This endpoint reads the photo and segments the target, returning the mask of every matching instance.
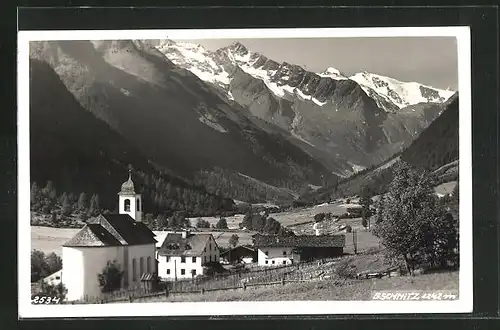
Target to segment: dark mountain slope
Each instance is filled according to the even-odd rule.
[[[423,167],[432,170],[436,169],[459,158],[459,136],[458,132],[459,124],[459,106],[458,95],[454,95],[446,104],[446,110],[402,153],[402,160],[413,165]]]
[[[307,194],[301,197],[308,201],[323,201],[341,196],[350,196],[359,194],[361,187],[365,186],[376,194],[383,192],[386,186],[392,179],[392,169],[397,162],[403,161],[413,166],[427,169],[434,172],[438,176],[438,180],[443,182],[456,180],[458,176],[457,170],[459,155],[458,147],[459,143],[459,104],[458,93],[442,105],[445,109],[439,117],[425,130],[419,136],[409,147],[389,158],[385,162],[340,181],[338,185],[327,189],[322,188],[315,192]]]
[[[216,167],[232,170],[275,185],[285,182],[298,186],[307,183],[319,183],[322,176],[335,179],[322,164],[278,134],[271,134],[257,126],[246,110],[237,105],[226,103],[208,86],[187,70],[179,69],[154,49],[140,42],[124,41],[114,42],[59,41],[35,43],[31,44],[31,57],[47,62],[57,73],[66,87],[84,108],[106,122],[132,146],[148,159],[185,177],[191,177],[202,170],[210,170]],[[33,89],[42,92],[47,88],[46,83],[38,79],[33,81]]]
[[[100,206],[104,209],[114,210],[117,200],[116,194],[127,177],[127,165],[132,165],[134,169],[134,180],[136,187],[143,195],[145,210],[152,213],[163,212],[170,213],[177,210],[182,210],[192,214],[211,214],[223,206],[231,208],[221,196],[215,196],[181,178],[165,173],[161,173],[134,147],[108,125],[81,107],[75,98],[66,88],[59,77],[47,63],[31,59],[30,64],[30,155],[31,181],[43,187],[47,181],[52,181],[59,195],[65,192],[78,196],[79,192],[86,192],[89,196],[95,193],[100,196]],[[41,84],[46,88],[38,88]]]
[[[62,191],[75,192],[100,192],[102,204],[109,207],[115,203],[116,195],[122,182],[126,180],[126,169],[128,164],[132,164],[137,168],[152,172],[152,167],[142,155],[118,134],[112,131],[106,123],[97,119],[90,113],[84,110],[71,94],[48,64],[35,60],[30,60],[30,150],[31,180],[43,184],[49,180],[54,181],[55,186]],[[37,86],[46,86],[38,89]]]

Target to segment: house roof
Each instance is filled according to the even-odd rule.
[[[136,221],[127,214],[105,214],[88,220],[86,225],[71,239],[62,246],[68,247],[104,247],[109,246],[138,245],[156,243],[154,233],[146,226],[142,223]]]
[[[168,233],[165,238],[161,246],[158,251],[159,254],[163,256],[200,256],[206,246],[206,245],[212,234],[206,233],[188,234],[186,238],[182,238],[182,233]]]
[[[253,236],[254,240],[254,246],[259,247],[345,247],[345,235],[329,235],[319,236],[309,235],[289,236],[285,237],[274,235],[263,235],[257,234]]]
[[[233,252],[239,250],[245,250],[243,251],[250,253],[248,254],[256,253],[256,251],[254,248],[247,246],[243,245],[242,245],[235,247],[224,252],[220,254],[222,256],[227,255],[231,252]]]

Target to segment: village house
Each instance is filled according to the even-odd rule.
[[[247,264],[257,262],[258,257],[256,249],[249,246],[241,245],[228,250],[221,254],[220,258],[225,263],[239,263],[241,262]]]
[[[285,237],[274,235],[265,235],[257,234],[253,236],[254,244],[258,251],[258,266],[274,266],[290,264],[318,259],[335,257],[343,255],[343,249],[345,246],[345,235],[320,235],[322,236],[311,235],[289,236]]]
[[[220,259],[220,253],[219,248],[212,234],[208,233],[193,233],[186,230],[180,232],[171,232],[167,234],[163,242],[157,251],[158,265],[158,275],[161,280],[171,280],[190,279],[200,275],[206,274],[206,266],[212,263],[219,263]]]
[[[54,286],[59,285],[61,282],[61,278],[62,270],[59,270],[54,273],[50,275],[49,275],[43,279],[43,282],[46,284]]]
[[[61,276],[62,282],[68,290],[66,298],[70,301],[79,300],[89,297],[96,297],[102,294],[97,275],[102,273],[108,262],[115,262],[123,272],[121,288],[134,288],[140,286],[142,278],[153,278],[157,270],[157,265],[155,257],[155,235],[147,226],[142,223],[142,212],[141,195],[135,193],[134,184],[129,170],[129,179],[122,184],[119,194],[119,214],[102,214],[94,218],[87,220],[87,224],[71,239],[63,245],[62,256],[63,264]]]

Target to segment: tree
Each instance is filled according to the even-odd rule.
[[[121,288],[121,282],[124,272],[120,268],[116,261],[111,262],[109,260],[104,268],[101,273],[97,275],[100,288],[102,293],[108,293],[117,290]]]
[[[167,225],[168,228],[175,228],[179,227],[179,224],[177,220],[177,216],[176,215],[172,215],[172,216],[168,218]]]
[[[240,228],[243,228],[252,229],[252,223],[253,213],[253,209],[250,207],[249,207],[242,221],[239,225]]]
[[[233,234],[230,238],[229,241],[229,245],[233,247],[233,248],[237,246],[239,241],[239,236],[237,234]]]
[[[376,225],[374,232],[380,239],[385,248],[384,252],[389,259],[403,261],[409,273],[413,274],[416,267],[426,265],[433,267],[443,264],[443,260],[455,249],[454,242],[451,238],[456,236],[449,220],[446,216],[446,210],[439,202],[433,188],[433,177],[424,171],[418,171],[411,168],[406,164],[402,162],[395,166],[394,180],[390,183],[386,196],[383,200],[382,211],[383,220]]]
[[[41,251],[37,250],[33,250],[31,253],[31,282],[35,282],[49,275],[49,269],[45,258],[45,254]]]
[[[52,252],[45,257],[47,268],[49,275],[54,273],[62,269],[62,259],[58,255],[53,252]]]
[[[99,197],[97,194],[93,194],[95,195],[92,195],[89,208],[88,207],[88,212],[89,216],[95,216],[95,215],[99,214],[100,210],[99,201]]]
[[[207,221],[201,218],[198,218],[196,224],[196,228],[210,228],[210,223]]]
[[[319,213],[315,215],[314,218],[315,222],[320,222],[324,220],[326,216],[326,214],[324,213]]]
[[[56,212],[52,212],[51,217],[51,221],[54,225],[58,225],[59,223],[59,218],[58,220]]]
[[[362,224],[364,228],[369,227],[368,220],[371,215],[370,208],[370,207],[372,203],[370,190],[366,187],[362,187],[361,192],[360,202],[359,202],[362,207]]]
[[[158,229],[162,230],[167,227],[168,227],[168,219],[164,214],[160,213],[161,214],[158,214],[154,222],[155,222],[156,225]]]
[[[285,237],[295,236],[295,234],[291,229],[281,226],[280,227],[277,234],[278,236]]]
[[[49,297],[50,297],[51,301],[57,301],[56,303],[58,304],[63,301],[64,301],[67,293],[67,288],[62,284],[64,283],[60,283],[56,285],[52,285],[44,282],[41,282],[40,292],[34,295]]]
[[[85,193],[83,192],[82,192],[79,197],[78,202],[78,209],[83,212],[87,209],[87,197]]]
[[[70,202],[69,198],[65,192],[62,197],[61,205],[62,203],[61,210],[63,215],[70,215],[72,212],[72,206]]]
[[[265,225],[263,229],[262,230],[266,233],[272,235],[274,235],[278,233],[279,232],[281,227],[281,223],[271,217],[270,217],[265,220]]]
[[[31,206],[34,211],[38,211],[40,207],[39,203],[40,201],[40,190],[36,182],[33,182],[31,189]]]
[[[223,217],[222,216],[216,224],[216,228],[219,229],[228,229],[228,227],[226,219]]]

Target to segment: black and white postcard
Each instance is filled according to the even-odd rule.
[[[18,33],[19,243],[19,317],[67,317],[422,313],[472,312],[472,173],[470,33],[467,27],[179,30],[23,31]]]

